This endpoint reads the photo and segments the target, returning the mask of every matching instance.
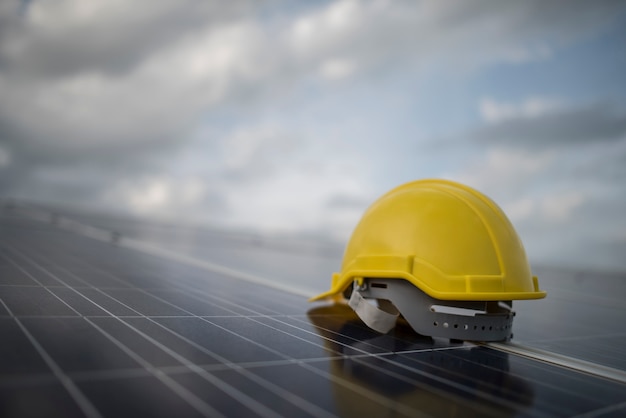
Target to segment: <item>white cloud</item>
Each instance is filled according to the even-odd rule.
[[[540,216],[542,221],[564,223],[570,220],[574,210],[585,204],[587,200],[584,193],[580,191],[567,192],[561,193],[551,190],[543,191],[544,196],[538,195],[526,195],[516,200],[508,202],[502,205],[503,210],[513,222],[533,221],[533,218]]]
[[[332,80],[344,78],[351,75],[355,70],[355,66],[353,62],[349,60],[341,59],[330,59],[322,64],[320,68],[320,73],[324,78]]]
[[[160,176],[134,180],[121,181],[100,202],[110,208],[118,207],[121,202],[125,203],[133,214],[173,220],[183,223],[190,221],[188,217],[180,218],[181,208],[185,210],[198,206],[201,202],[206,190],[206,186],[199,178],[192,176],[177,177],[170,175],[161,174]]]
[[[536,203],[534,199],[527,196],[522,197],[522,198],[503,204],[502,208],[505,213],[511,221],[516,222],[528,219],[532,216],[535,211]]]
[[[449,176],[481,190],[492,190],[500,192],[505,188],[514,190],[521,185],[525,185],[550,166],[554,159],[554,152],[528,152],[516,149],[500,148],[495,148],[487,151],[485,156],[473,161],[458,172]]]
[[[333,47],[333,40],[344,39],[360,29],[364,19],[366,19],[371,5],[354,0],[342,0],[331,3],[327,7],[315,10],[302,16],[297,17],[291,26],[288,36],[296,50],[306,53],[311,53],[317,50]]]
[[[295,232],[302,231],[312,231],[323,232],[330,236],[344,238],[355,225],[363,209],[354,207],[338,208],[328,206],[328,195],[362,196],[364,188],[364,181],[350,174],[349,169],[339,164],[331,164],[320,166],[314,176],[299,169],[298,163],[286,167],[279,175],[274,176],[259,184],[240,187],[226,191],[226,195],[230,210],[225,220],[230,225],[244,226],[267,231]]]
[[[45,83],[36,82],[14,83],[0,78],[7,100],[0,103],[0,110],[34,140],[59,146],[84,146],[92,144],[112,145],[159,140],[177,135],[202,112],[224,99],[237,84],[253,83],[263,77],[264,64],[257,64],[261,57],[254,51],[262,40],[254,25],[244,22],[220,28],[208,28],[151,56],[123,77],[99,72],[84,72],[71,77],[49,80]]]
[[[126,199],[133,210],[141,214],[153,214],[157,213],[166,205],[171,203],[172,188],[170,183],[163,179],[154,179],[136,188],[127,191]]]
[[[567,221],[574,210],[585,202],[585,195],[580,191],[574,191],[565,193],[545,196],[541,201],[541,210],[542,214],[547,220],[563,222]]]
[[[479,110],[483,120],[489,123],[496,123],[512,119],[527,118],[537,118],[560,109],[564,106],[561,101],[552,98],[538,97],[530,97],[519,103],[515,103],[499,102],[491,98],[482,98],[479,104]]]

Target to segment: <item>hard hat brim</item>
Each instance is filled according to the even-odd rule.
[[[546,297],[547,292],[539,290],[537,277],[533,275],[532,280],[534,287],[534,291],[517,291],[513,292],[501,291],[492,292],[482,291],[456,291],[444,292],[433,289],[413,275],[404,271],[371,271],[373,270],[361,271],[356,270],[347,272],[341,276],[337,273],[334,274],[331,289],[309,299],[309,302],[317,301],[325,299],[343,299],[342,294],[355,278],[363,277],[374,278],[397,279],[403,279],[411,283],[419,288],[431,297],[439,300],[480,301],[523,300],[541,299]],[[466,276],[458,279],[468,282],[477,277],[470,276]]]

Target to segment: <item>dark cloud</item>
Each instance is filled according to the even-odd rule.
[[[394,3],[393,7],[379,7],[384,3],[370,2],[340,2],[305,21],[313,27],[310,39],[305,43],[309,54],[303,58],[307,67],[318,66],[320,60],[335,56],[344,57],[357,63],[360,71],[371,76],[389,75],[389,63],[415,71],[425,70],[450,72],[469,71],[486,64],[497,62],[517,62],[537,59],[552,47],[562,47],[624,16],[626,8],[623,2],[608,0],[593,2],[577,0],[568,3],[568,8],[560,1],[495,2],[488,0],[465,2],[442,2],[436,3],[420,2]],[[350,25],[336,25],[344,13],[351,16]]]
[[[511,118],[495,123],[486,125],[471,134],[472,140],[491,144],[514,145],[523,148],[550,148],[556,146],[568,146],[596,141],[616,141],[622,139],[626,133],[626,113],[618,111],[613,106],[603,103],[582,107],[552,111],[548,111],[541,115],[529,117],[523,116]]]
[[[0,10],[0,64],[3,71],[20,78],[29,77],[46,78],[67,77],[84,72],[96,72],[119,76],[129,71],[152,54],[195,34],[199,29],[226,24],[234,19],[239,19],[253,11],[250,1],[229,2],[184,0],[180,1],[157,0],[144,4],[123,4],[112,2],[94,2],[88,5],[65,0],[53,3],[38,1],[31,2],[26,6],[8,2]]]

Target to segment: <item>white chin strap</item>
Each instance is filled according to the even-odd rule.
[[[358,287],[355,283],[351,297],[349,301],[349,305],[356,313],[363,322],[372,329],[381,333],[386,333],[393,329],[396,323],[399,313],[395,307],[389,302],[385,300],[379,300],[380,307],[377,307],[366,301],[358,291]]]

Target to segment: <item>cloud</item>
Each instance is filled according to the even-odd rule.
[[[567,221],[573,210],[585,202],[585,195],[580,191],[573,191],[571,192],[559,195],[553,195],[542,198],[541,205],[542,213],[547,219],[562,222]]]
[[[491,98],[483,98],[480,102],[479,107],[480,113],[484,120],[489,123],[497,123],[513,119],[525,119],[545,116],[562,108],[562,104],[557,100],[548,98],[536,97],[531,97],[518,104],[512,103],[499,102]]]
[[[330,59],[322,64],[320,68],[320,73],[323,77],[331,80],[344,78],[350,76],[355,70],[355,64],[348,60],[338,59]]]
[[[239,19],[251,10],[250,2],[242,1],[225,3],[214,1],[188,1],[157,0],[130,4],[116,0],[109,1],[97,0],[86,3],[74,0],[60,0],[53,3],[42,1],[29,1],[28,6],[22,7],[20,1],[3,2],[2,20],[10,24],[0,45],[0,55],[5,71],[21,77],[62,78],[79,74],[96,72],[110,76],[123,76],[152,55],[172,46],[186,37],[193,37],[196,31],[225,24]]]
[[[535,200],[526,196],[519,199],[507,202],[501,206],[503,210],[509,219],[515,223],[530,218],[533,214],[535,210],[536,204]]]
[[[475,159],[456,173],[449,173],[446,177],[452,177],[456,180],[471,185],[480,190],[496,190],[506,188],[510,189],[513,193],[519,193],[527,184],[550,168],[556,158],[552,152],[535,153],[517,149],[505,148],[500,147],[488,150],[484,157]]]
[[[385,1],[366,1],[344,0],[331,3],[295,19],[289,36],[290,44],[298,57],[305,62],[322,58],[341,56],[364,67],[378,68],[390,62],[397,63],[415,70],[454,71],[471,69],[496,62],[512,63],[516,64],[551,57],[551,43],[560,45],[567,43],[613,18],[616,5],[609,1],[591,5],[581,0],[564,10],[558,2],[495,3],[490,1],[397,3]]]
[[[36,141],[42,146],[52,143],[63,148],[123,147],[129,143],[146,143],[165,140],[172,141],[196,120],[202,110],[210,107],[227,96],[234,82],[243,84],[260,76],[261,66],[254,66],[255,28],[245,23],[200,34],[192,41],[184,41],[175,48],[162,50],[144,61],[123,77],[99,72],[84,72],[73,76],[51,81],[39,79],[22,83],[12,83],[9,79],[0,77],[0,84],[6,95],[0,110],[5,118],[32,141]]]
[[[9,165],[11,161],[11,156],[9,152],[4,148],[0,146],[0,170],[4,167]]]
[[[433,148],[428,129],[449,129],[455,120],[478,116],[463,102],[482,71],[552,63],[564,49],[603,32],[625,8],[612,1],[573,1],[565,9],[561,2],[404,2],[344,0],[287,5],[280,3],[154,0],[137,2],[57,0],[59,1],[0,2],[0,195],[128,211],[145,216],[171,217],[268,230],[313,230],[344,237],[383,188],[419,176],[445,176],[464,181],[494,196],[523,225],[535,219],[567,225],[585,214],[596,196],[587,192],[598,178],[607,179],[607,191],[624,181],[622,142],[626,131],[626,115],[603,97],[579,104],[541,91],[528,91],[519,102],[497,99],[512,96],[482,89],[468,103],[477,103],[481,121],[473,121],[474,130],[456,129],[445,153]],[[417,114],[420,106],[441,110],[435,121]],[[436,107],[440,91],[455,89],[454,99]],[[588,178],[580,197],[571,179]]]
[[[479,65],[501,59],[502,54],[512,49],[535,48],[533,38],[539,34],[566,39],[578,36],[584,26],[594,26],[611,15],[611,8],[600,3],[569,8],[564,19],[551,4],[541,8],[513,5],[495,7],[486,3],[459,3],[389,4],[383,1],[341,1],[301,10],[286,18],[257,18],[261,6],[253,2],[204,2],[160,0],[130,5],[117,1],[93,1],[87,5],[71,0],[55,2],[31,2],[22,14],[18,14],[18,3],[3,6],[2,19],[8,29],[0,41],[0,88],[3,92],[0,117],[12,130],[5,140],[12,142],[30,142],[30,146],[14,145],[16,159],[24,152],[50,156],[95,153],[117,150],[122,153],[136,144],[157,150],[163,142],[181,143],[205,113],[230,104],[263,103],[289,91],[290,83],[306,80],[311,72],[319,72],[327,81],[358,75],[365,78],[373,70],[395,71]],[[472,48],[477,42],[483,45],[479,51]],[[490,37],[493,42],[483,43],[483,37]]]
[[[558,105],[558,101],[539,99],[530,99],[519,104],[498,103],[487,99],[480,102],[480,110],[483,117],[489,124],[476,130],[472,135],[473,140],[484,143],[513,144],[534,149],[565,145],[588,143],[594,141],[618,141],[626,135],[626,113],[607,103],[597,103],[580,106],[571,106],[567,107]]]
[[[555,222],[564,223],[571,220],[573,211],[582,205],[588,203],[588,198],[580,191],[571,191],[560,194],[553,194],[550,190],[550,194],[534,197],[526,196],[520,199],[508,202],[503,205],[503,209],[509,218],[515,223],[521,224],[525,221],[532,220],[536,222],[539,220],[551,223]]]
[[[277,169],[286,165],[297,150],[304,146],[302,139],[292,136],[276,127],[267,125],[241,129],[219,140],[220,163],[225,177],[233,181],[257,181],[273,174]]]
[[[110,191],[110,195],[107,200],[111,202],[116,200],[127,202],[133,215],[142,215],[159,216],[168,219],[176,219],[180,214],[180,210],[190,207],[202,205],[206,211],[214,215],[216,207],[215,202],[211,205],[206,205],[206,186],[201,179],[192,177],[183,179],[178,179],[171,176],[161,175],[160,177],[146,178],[139,182],[120,182]],[[183,218],[177,221],[184,224],[189,219]],[[196,215],[196,221],[205,217]]]

